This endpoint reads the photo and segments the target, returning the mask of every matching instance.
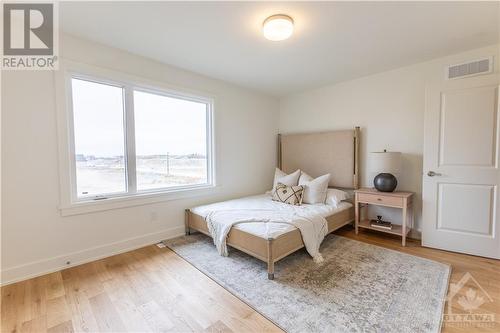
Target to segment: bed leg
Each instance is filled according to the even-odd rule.
[[[191,231],[189,225],[189,213],[190,213],[189,209],[185,209],[185,234],[186,236],[191,234]]]
[[[268,251],[268,259],[267,263],[268,267],[268,279],[270,280],[274,280],[274,267],[273,248],[273,239],[271,238],[269,238],[267,243]]]

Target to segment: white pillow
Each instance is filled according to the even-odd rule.
[[[327,194],[325,203],[332,206],[337,207],[340,202],[349,199],[350,197],[349,193],[346,192],[341,190],[331,188],[327,190]]]
[[[287,174],[278,168],[276,168],[275,173],[273,185],[272,192],[274,192],[278,183],[278,182],[288,186],[297,186],[298,184],[298,180],[300,176],[301,172],[300,170],[296,170],[296,171],[290,174]]]
[[[327,194],[328,185],[330,178],[330,174],[323,175],[314,179],[306,173],[302,172],[298,184],[304,186],[304,190],[302,202],[308,204],[325,203],[326,198]]]

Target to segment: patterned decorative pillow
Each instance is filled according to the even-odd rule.
[[[304,186],[288,186],[281,183],[278,183],[274,191],[272,200],[292,205],[302,205],[302,199],[304,190]]]

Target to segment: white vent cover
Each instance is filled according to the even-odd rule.
[[[493,57],[489,57],[469,62],[453,65],[447,67],[446,75],[448,79],[453,79],[466,77],[483,74],[487,74],[492,72],[493,62]]]

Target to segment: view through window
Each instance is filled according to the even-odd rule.
[[[209,116],[210,106],[209,102],[125,86],[116,86],[72,77],[72,92],[75,158],[76,192],[77,198],[96,198],[131,194],[153,191],[168,191],[177,188],[210,185],[209,131]],[[133,127],[126,123],[126,119],[134,119]],[[132,98],[125,98],[128,92]]]
[[[183,100],[140,91],[134,91],[134,106],[135,122],[137,185],[138,190],[144,190],[181,185],[203,184],[207,182],[207,178],[206,105],[202,103]]]
[[[91,196],[126,192],[127,186],[125,163],[125,148],[123,88],[77,79],[72,79],[72,89],[76,175],[78,196]]]

